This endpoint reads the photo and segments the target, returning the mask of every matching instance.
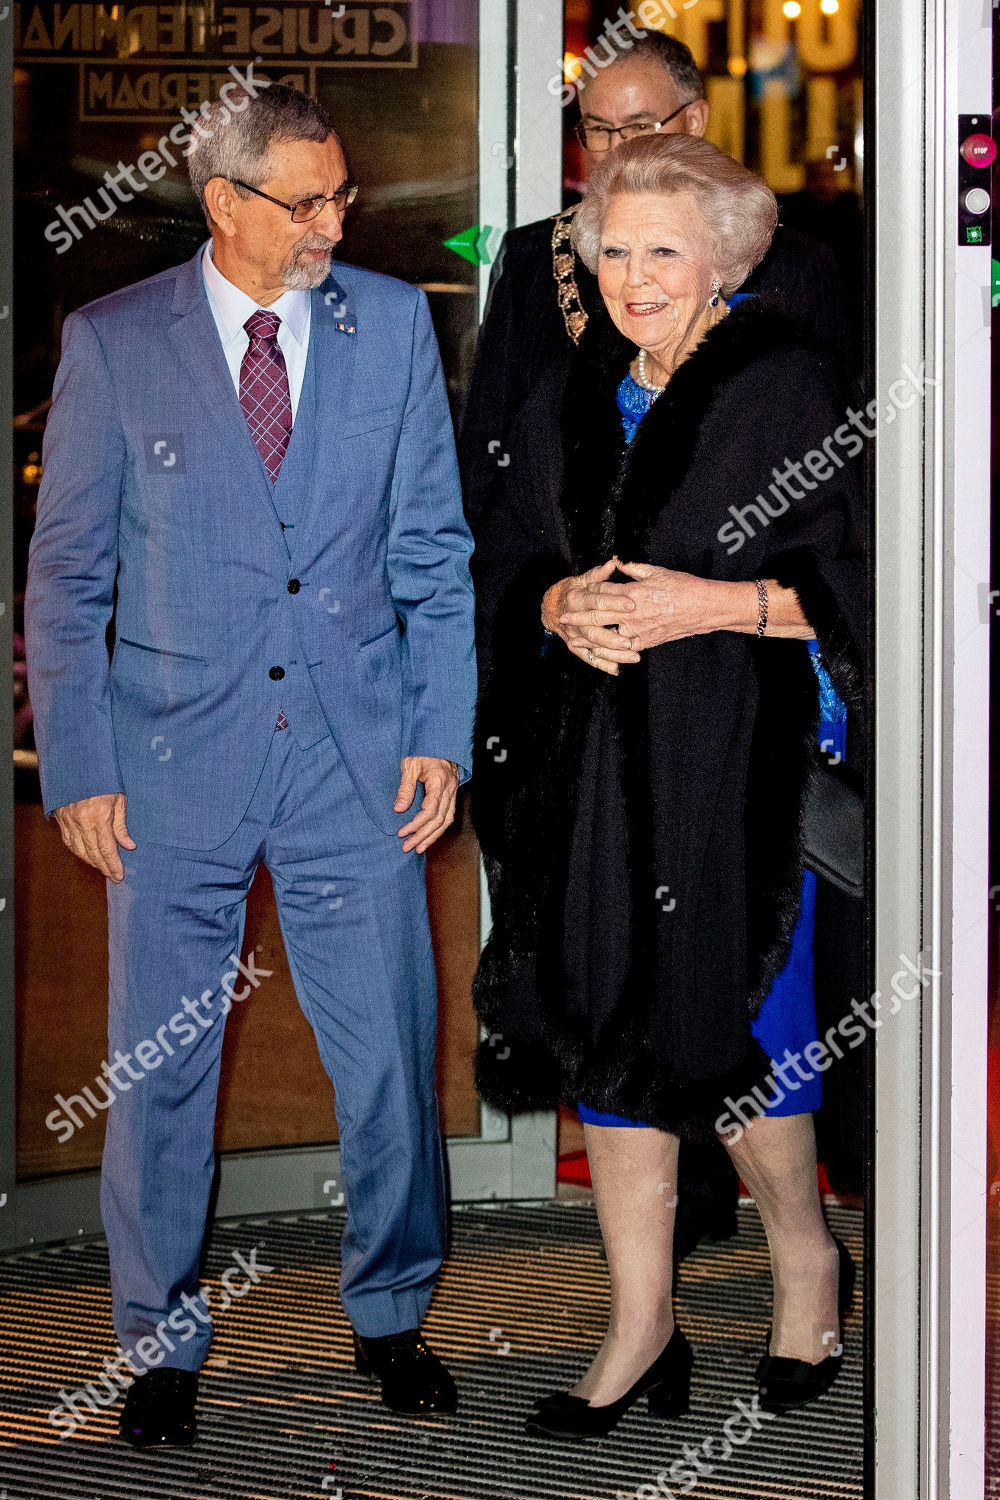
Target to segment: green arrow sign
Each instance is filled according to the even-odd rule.
[[[493,260],[503,232],[497,228],[487,225],[482,226],[476,225],[462,231],[443,242],[445,246],[475,265],[490,264]]]

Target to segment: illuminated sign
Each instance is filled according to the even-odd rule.
[[[79,70],[79,111],[81,120],[171,120],[182,107],[195,107],[217,96],[220,87],[229,80],[228,65],[256,61],[255,77],[288,83],[314,94],[317,68],[411,68],[417,65],[414,0],[343,0],[325,5],[322,0],[283,0],[283,4],[90,4],[44,0],[14,5],[14,50],[19,63],[62,63]]]
[[[691,5],[663,0],[643,0],[637,11],[643,24],[666,30],[689,46],[702,73],[709,67],[709,26],[724,28],[728,61],[727,74],[709,74],[704,81],[710,110],[707,137],[739,161],[746,155],[747,94],[756,105],[756,155],[762,175],[776,193],[795,193],[805,186],[805,162],[834,158],[846,164],[854,155],[854,130],[861,117],[861,82],[857,66],[859,0],[761,0],[752,7],[743,0],[695,0]],[[804,96],[801,112],[792,109],[800,90]],[[802,160],[796,159],[796,149],[801,147]]]

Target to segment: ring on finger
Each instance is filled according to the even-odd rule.
[[[588,659],[592,664],[595,660],[595,653],[592,648],[587,648],[586,654]]]

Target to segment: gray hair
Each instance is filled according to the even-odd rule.
[[[607,154],[591,174],[587,193],[573,219],[572,241],[583,262],[593,272],[597,271],[603,225],[611,198],[620,194],[693,194],[713,240],[722,293],[727,296],[737,289],[767,252],[778,220],[777,202],[770,188],[761,179],[702,137],[676,132],[633,138]]]
[[[679,98],[685,103],[691,103],[704,97],[703,83],[693,55],[688,46],[676,37],[662,30],[646,29],[641,37],[630,41],[630,46],[614,61],[619,62],[647,60],[663,68],[670,76],[678,92]]]
[[[210,227],[213,221],[206,205],[205,188],[211,178],[240,179],[257,188],[273,174],[269,151],[276,144],[301,140],[323,142],[331,136],[340,141],[321,103],[293,88],[279,84],[264,86],[256,79],[252,90],[236,89],[231,99],[221,97],[204,107],[192,133],[188,154],[188,168],[191,183]],[[237,187],[241,199],[251,195]]]

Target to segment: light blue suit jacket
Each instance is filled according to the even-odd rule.
[[[44,448],[44,466],[25,605],[28,666],[46,812],[89,795],[125,791],[130,834],[193,849],[213,849],[231,835],[245,812],[266,758],[277,714],[313,683],[322,713],[369,816],[388,833],[401,825],[392,808],[404,755],[440,756],[470,768],[475,676],[469,532],[463,518],[452,430],[438,350],[424,294],[406,283],[342,264],[313,296],[308,361],[293,432],[275,490],[248,432],[205,294],[199,252],[191,261],[75,311],[67,320]],[[106,635],[114,604],[116,643],[109,671]],[[295,530],[281,530],[286,510],[296,516]]]

